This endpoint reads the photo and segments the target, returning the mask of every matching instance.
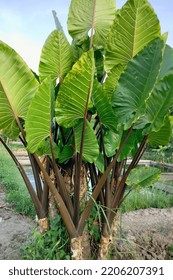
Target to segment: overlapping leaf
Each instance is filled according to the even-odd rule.
[[[173,74],[170,74],[157,83],[150,97],[147,102],[147,108],[145,116],[141,121],[141,124],[143,121],[143,124],[148,124],[148,126],[143,133],[147,134],[153,131],[157,132],[162,127],[166,117],[167,117],[169,108],[173,105]]]
[[[173,74],[173,48],[169,47],[171,46],[166,45],[164,53],[162,65],[159,76],[159,80],[163,78],[165,76],[171,74]]]
[[[105,152],[107,157],[111,157],[111,156],[115,155],[117,149],[119,148],[121,140],[122,134],[123,133],[116,133],[110,130],[109,130],[105,132],[104,139],[104,144]]]
[[[95,161],[97,158],[99,154],[99,148],[96,137],[94,131],[91,126],[91,125],[87,120],[84,135],[85,135],[84,139],[83,154],[83,159],[91,163]],[[76,149],[77,152],[80,152],[81,138],[83,125],[83,121],[81,119],[79,122],[74,128],[75,139]]]
[[[35,93],[36,88],[38,87],[38,83],[33,73],[32,72],[20,56],[10,47],[4,43],[5,42],[0,41],[0,129],[3,129],[3,132],[9,137],[15,138],[19,135],[19,130],[16,123],[16,118],[21,118],[25,120],[28,108],[30,104],[31,100]]]
[[[68,73],[72,66],[73,58],[73,53],[70,45],[64,34],[61,30],[54,30],[49,36],[46,41],[43,47],[41,55],[39,67],[39,71],[40,79],[42,80],[46,78],[46,77],[50,75],[53,80],[56,80],[58,77],[60,81],[61,81],[67,73]]]
[[[161,145],[164,146],[169,144],[170,138],[172,134],[172,129],[170,121],[168,117],[167,117],[165,122],[162,127],[161,127],[159,131],[155,132],[150,132],[148,138],[148,143],[154,148],[156,148]]]
[[[126,65],[130,59],[134,57],[138,53],[151,41],[156,38],[160,36],[160,25],[157,17],[153,9],[147,0],[128,0],[124,6],[117,12],[115,19],[111,27],[108,38],[106,46],[105,65],[108,72],[116,65],[119,64]]]
[[[94,72],[94,60],[93,51],[91,50],[82,55],[80,59],[75,63],[72,69],[65,78],[58,94],[56,105],[56,117],[58,124],[67,127],[71,127],[76,124],[78,120],[84,117],[84,113],[85,111],[88,94],[92,87],[92,83]]]
[[[51,124],[53,115],[54,103],[54,91],[50,77],[49,77],[43,81],[40,85],[33,99],[28,111],[26,122],[26,137],[28,144],[28,150],[32,153],[34,153],[42,142],[45,139],[50,136],[51,132]]]
[[[143,138],[142,131],[143,130],[133,130],[128,139],[125,146],[124,147],[119,156],[118,161],[121,162],[123,160],[128,158],[129,157],[133,157],[135,154],[139,146],[139,142],[140,144]],[[121,145],[125,138],[127,134],[127,131],[124,131],[121,140]]]
[[[92,27],[92,21],[94,24],[94,32],[95,30],[94,39],[94,44],[97,48],[104,46],[110,26],[115,16],[115,0],[72,0],[69,11],[68,22],[68,29],[69,33],[75,40],[79,44],[83,43],[88,37],[88,33]]]
[[[111,104],[109,102],[107,95],[104,90],[101,84],[100,84],[96,81],[95,81],[92,94],[92,99],[93,103],[96,108],[99,118],[101,123],[109,129],[113,130],[114,132],[117,128],[117,120],[113,111],[112,108]]]
[[[139,167],[134,169],[130,172],[130,173],[127,179],[126,184],[129,186],[133,187],[133,189],[140,188],[145,188],[150,186],[159,180],[161,172],[160,169],[153,167]]]
[[[118,84],[118,81],[121,75],[124,70],[125,67],[123,65],[119,64],[120,65],[116,65],[111,71],[108,75],[108,77],[106,79],[105,83],[103,85],[105,91],[107,95],[109,100],[113,99],[112,98],[112,95],[116,88]]]
[[[155,83],[160,69],[160,65],[162,60],[162,50],[165,43],[159,38],[157,38],[147,45],[133,60],[131,60],[128,64],[126,69],[120,78],[117,88],[114,93],[112,97],[112,103],[120,123],[124,125],[126,130],[130,127],[132,123],[135,123],[138,119],[140,117],[145,114],[146,108],[146,100],[149,96],[150,91],[153,89]]]

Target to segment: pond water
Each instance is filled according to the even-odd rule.
[[[28,177],[31,183],[34,188],[35,191],[36,189],[36,187],[34,178],[32,170],[33,169],[29,166],[24,166],[24,171],[25,169],[26,174]]]

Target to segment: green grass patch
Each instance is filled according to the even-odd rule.
[[[41,234],[36,230],[34,231],[33,236],[29,239],[27,243],[22,246],[20,250],[22,258],[22,259],[27,260],[69,260],[70,258],[70,241],[69,236],[62,220],[61,216],[58,214],[55,220],[50,220],[50,230],[46,231],[42,234]]]
[[[153,208],[168,208],[173,207],[173,195],[167,193],[161,190],[159,190],[155,188],[147,188],[149,189],[141,190],[135,190],[130,193],[127,197],[122,204],[120,208],[123,213],[140,209]]]
[[[13,206],[15,211],[24,214],[33,218],[35,215],[35,211],[30,197],[28,191],[22,178],[16,166],[13,161],[4,148],[0,144],[0,184],[4,186],[5,186],[6,196],[6,200]]]

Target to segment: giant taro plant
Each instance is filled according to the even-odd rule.
[[[167,34],[162,35],[158,18],[153,9],[147,0],[128,0],[122,8],[116,11],[114,0],[72,0],[69,11],[68,22],[68,29],[72,39],[71,46],[68,41],[55,15],[57,29],[53,31],[47,39],[42,50],[39,67],[39,75],[34,74],[18,54],[4,42],[0,42],[0,128],[4,135],[15,140],[19,137],[28,152],[32,167],[36,184],[36,192],[29,181],[22,167],[1,137],[0,140],[12,157],[21,172],[34,204],[41,228],[48,229],[49,192],[53,196],[59,212],[62,217],[71,241],[71,247],[72,259],[96,258],[105,259],[111,242],[119,207],[126,196],[125,191],[129,192],[133,189],[147,187],[157,180],[160,173],[156,168],[148,167],[137,167],[147,143],[155,147],[168,144],[171,134],[171,128],[169,110],[173,103],[173,49],[166,44]],[[91,221],[93,221],[98,236],[94,240],[94,250],[90,250],[91,240]],[[102,209],[98,220],[93,218],[93,208]],[[127,158],[132,159],[128,165]]]

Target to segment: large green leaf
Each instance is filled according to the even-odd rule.
[[[160,36],[160,25],[157,17],[153,9],[147,0],[129,0],[117,13],[114,21],[109,33],[107,41],[105,58],[105,62],[106,70],[109,72],[115,65],[120,64],[126,65],[131,58],[132,58],[139,52],[151,41],[155,38]]]
[[[2,86],[0,82],[0,128],[2,129],[2,133],[10,138],[14,138],[15,139],[18,137],[19,133],[19,128],[16,122],[15,115],[9,102]]]
[[[29,106],[32,98],[33,97],[38,86],[38,83],[33,73],[32,72],[23,60],[14,50],[0,40],[0,127],[6,135],[12,138],[16,138],[19,134],[19,130],[16,123],[16,118],[20,118],[25,119],[27,112]]]
[[[160,72],[158,80],[159,78],[159,80],[163,78],[165,76],[171,74],[173,74],[173,48],[169,47],[171,46],[166,45],[163,58],[162,66]]]
[[[111,105],[109,102],[107,95],[104,90],[101,84],[96,81],[94,83],[92,95],[92,99],[93,103],[96,108],[100,121],[105,127],[114,131],[117,129],[117,120],[114,113]]]
[[[72,66],[73,59],[73,55],[71,47],[63,32],[59,30],[54,30],[49,36],[46,41],[43,47],[41,55],[39,67],[39,71],[40,79],[42,80],[46,78],[46,77],[50,75],[53,80],[56,80],[58,77],[60,81],[61,81],[67,73],[68,73]]]
[[[60,163],[64,163],[71,158],[72,158],[72,157],[74,153],[74,149],[72,145],[65,145],[61,153],[60,153],[58,162]]]
[[[161,145],[162,146],[168,145],[172,134],[172,129],[170,121],[168,117],[167,117],[165,122],[163,126],[158,130],[160,131],[154,132],[150,132],[148,136],[148,143],[154,148],[156,148]]]
[[[83,155],[83,160],[85,160],[88,162],[93,163],[98,158],[99,152],[99,148],[97,140],[93,129],[92,129],[91,125],[87,120],[84,134],[84,138]],[[79,154],[80,151],[81,139],[83,124],[83,120],[80,120],[78,124],[74,127],[75,141],[76,146],[76,150]]]
[[[124,124],[126,130],[131,126],[131,124],[137,122],[138,118],[145,114],[146,108],[146,100],[149,96],[150,91],[153,89],[155,83],[160,69],[160,65],[162,60],[162,50],[165,43],[159,38],[157,38],[151,42],[135,57],[129,62],[126,69],[119,79],[118,85],[112,97],[112,104],[115,110],[115,112],[121,124]]]
[[[28,111],[26,122],[26,137],[28,144],[27,148],[31,153],[35,153],[42,141],[51,135],[51,125],[53,116],[54,102],[54,89],[52,85],[51,79],[52,78],[48,77],[41,83],[33,99]]]
[[[71,127],[77,123],[78,119],[83,119],[87,100],[88,94],[92,87],[92,82],[94,74],[94,60],[93,51],[91,50],[82,55],[78,61],[74,65],[72,69],[65,78],[58,94],[56,105],[56,117],[58,124],[67,127]]]
[[[118,158],[118,161],[121,162],[123,160],[127,159],[129,157],[133,157],[135,154],[139,146],[139,143],[141,143],[143,137],[142,132],[142,130],[133,130],[130,135],[127,141]],[[127,131],[124,131],[121,139],[121,143],[120,146],[122,144],[127,134]]]
[[[92,27],[92,22],[94,22],[94,29],[95,33],[93,42],[96,47],[100,47],[104,46],[108,33],[111,24],[115,16],[115,0],[72,0],[69,11],[68,22],[68,29],[69,33],[75,40],[79,44],[83,43],[88,37],[88,33]]]
[[[47,155],[50,157],[52,157],[52,153],[50,143],[50,139],[48,138],[44,140],[39,144],[39,145],[36,151],[36,152],[38,156]],[[52,146],[54,153],[55,158],[58,159],[60,156],[60,149],[54,141],[52,144]]]
[[[149,134],[152,131],[158,132],[163,125],[166,117],[167,117],[168,111],[171,106],[173,106],[173,74],[170,75],[165,77],[160,81],[158,82],[154,88],[154,89],[147,102],[147,108],[145,116],[140,120],[140,124],[147,125],[147,127],[144,131],[145,134]]]
[[[160,169],[153,167],[138,167],[134,169],[130,172],[130,173],[127,179],[126,184],[134,189],[139,188],[145,188],[151,186],[156,182],[159,180],[161,172]]]
[[[114,67],[113,68],[106,79],[105,83],[103,85],[105,91],[107,95],[109,100],[113,99],[112,98],[112,95],[116,88],[118,84],[118,81],[121,75],[124,70],[125,67],[123,65],[119,64]]]
[[[115,133],[110,130],[108,130],[105,132],[104,139],[104,144],[105,152],[107,157],[111,157],[111,156],[115,155],[116,151],[119,147],[122,135],[122,133]]]

